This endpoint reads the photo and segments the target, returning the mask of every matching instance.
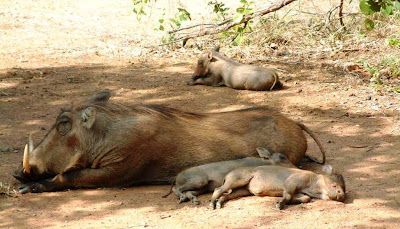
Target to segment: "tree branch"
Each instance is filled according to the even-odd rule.
[[[183,30],[189,29],[200,26],[209,26],[207,29],[201,30],[197,33],[188,35],[186,36],[180,37],[169,43],[168,44],[174,43],[180,41],[186,41],[189,39],[220,33],[228,30],[237,25],[247,23],[254,18],[259,17],[278,10],[287,5],[297,0],[282,0],[277,3],[265,9],[262,9],[248,15],[245,15],[240,22],[234,22],[232,17],[219,23],[214,24],[210,23],[199,24],[178,29],[173,30],[168,32],[170,34],[176,33]]]
[[[345,32],[347,29],[343,21],[343,4],[344,0],[342,0],[340,1],[339,12],[339,21]]]

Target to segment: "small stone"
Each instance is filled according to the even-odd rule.
[[[373,97],[369,96],[365,99],[367,100],[371,100],[372,98]]]
[[[302,91],[301,87],[300,89],[298,89],[297,93],[303,92]]]
[[[276,51],[276,56],[287,56],[291,53],[288,51],[278,51],[277,53]]]
[[[11,150],[10,147],[6,147],[4,148],[0,148],[0,152],[9,152]]]
[[[12,152],[16,153],[19,153],[19,150],[15,150]]]
[[[278,49],[279,46],[277,44],[273,43],[271,43],[270,46],[270,48],[274,50]]]

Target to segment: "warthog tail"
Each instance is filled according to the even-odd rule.
[[[326,153],[321,143],[313,132],[303,124],[299,123],[297,123],[300,127],[312,137],[318,146],[322,154],[322,162],[318,161],[318,160],[309,156],[307,156],[308,158],[317,163],[321,164],[325,164],[326,154]]]
[[[276,74],[273,74],[274,78],[274,83],[273,84],[269,90],[270,91],[274,88],[277,82],[278,78]]]
[[[167,197],[172,193],[173,187],[175,184],[176,178],[175,178],[171,185],[169,192],[169,193],[166,194],[162,196],[162,198],[166,198]]]

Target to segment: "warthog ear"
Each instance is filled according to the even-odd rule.
[[[208,55],[208,59],[211,61],[213,57],[213,53],[211,51]]]
[[[268,158],[272,155],[270,151],[268,149],[261,147],[260,147],[256,148],[256,149],[258,153],[261,158]]]
[[[91,107],[86,107],[88,108],[83,109],[81,113],[81,118],[84,126],[89,129],[91,128],[95,120],[96,112],[95,108]]]
[[[99,93],[98,93],[90,97],[89,100],[94,101],[108,101],[111,96],[110,92],[108,91],[104,91]]]
[[[220,50],[220,46],[217,46],[213,48],[212,51],[219,52]]]
[[[329,175],[331,175],[333,173],[333,169],[331,165],[324,165],[322,169],[322,171],[323,171]]]

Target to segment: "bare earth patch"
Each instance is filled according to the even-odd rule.
[[[144,58],[133,53],[138,51],[137,39],[143,39],[135,29],[138,25],[128,13],[129,1],[96,1],[85,4],[71,1],[8,1],[0,3],[0,146],[0,153],[0,227],[5,228],[146,228],[369,228],[373,227],[400,228],[400,172],[399,168],[400,140],[400,123],[399,98],[395,95],[377,93],[368,86],[368,78],[348,75],[342,70],[320,63],[305,63],[289,64],[259,61],[254,64],[282,69],[280,75],[285,86],[284,90],[268,92],[241,91],[223,87],[187,86],[186,82],[192,73],[195,58],[189,59],[185,56]],[[27,141],[28,133],[32,133],[36,142],[43,138],[52,125],[61,107],[105,89],[113,90],[114,99],[124,103],[159,103],[187,111],[202,112],[217,112],[264,105],[268,105],[295,120],[302,121],[316,133],[327,151],[327,161],[345,176],[348,197],[345,203],[317,200],[307,204],[286,207],[282,212],[275,208],[276,197],[248,197],[228,202],[222,210],[211,210],[208,205],[211,194],[200,196],[201,205],[197,206],[187,203],[178,205],[178,200],[173,194],[166,198],[160,197],[169,191],[169,186],[149,186],[87,190],[70,190],[62,192],[20,195],[15,193],[19,184],[11,175],[15,167],[21,162],[23,146]],[[309,139],[308,155],[320,156],[318,147]],[[321,170],[317,165],[305,165],[305,169]]]

